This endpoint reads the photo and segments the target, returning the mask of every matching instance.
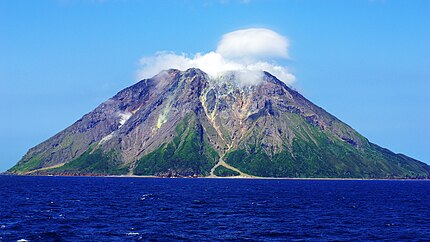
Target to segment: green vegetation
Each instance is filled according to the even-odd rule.
[[[236,176],[240,175],[240,173],[236,171],[230,169],[223,166],[219,166],[215,169],[214,173],[216,176],[225,177]]]
[[[300,178],[311,177],[323,177],[327,178],[331,177],[346,178],[399,178],[403,177],[416,178],[422,178],[426,177],[429,171],[425,164],[403,156],[395,154],[374,144],[369,143],[359,148],[339,139],[328,132],[319,129],[302,121],[297,127],[296,134],[291,146],[291,150],[285,148],[282,152],[275,154],[265,151],[262,144],[258,144],[250,145],[245,149],[234,150],[228,153],[224,159],[229,164],[248,174],[265,177],[296,177]]]
[[[15,165],[15,166],[8,170],[8,172],[17,173],[23,173],[28,172],[33,170],[38,169],[42,167],[42,161],[44,161],[37,156],[35,156],[33,157],[27,161],[23,162],[22,161]]]
[[[197,123],[195,118],[192,116],[186,118],[180,123],[177,125],[176,130],[177,135],[172,142],[164,144],[155,150],[141,158],[137,163],[134,174],[139,175],[168,175],[191,176],[195,175],[202,176],[209,175],[210,170],[215,164],[219,157],[215,150],[210,145],[203,133],[203,129],[201,125]]]
[[[273,156],[269,157],[262,149],[258,149],[253,152],[242,150],[236,150],[229,153],[225,158],[226,162],[246,173],[258,176],[269,177],[316,177],[363,178],[426,178],[426,166],[420,162],[412,162],[411,160],[401,159],[397,156],[386,153],[381,153],[374,150],[382,148],[368,147],[363,151],[355,148],[345,143],[326,141],[326,143],[321,143],[317,146],[299,139],[293,141],[293,152],[291,153],[284,151]]]
[[[73,173],[94,174],[98,174],[119,175],[128,173],[128,168],[123,165],[116,157],[115,153],[112,151],[108,153],[104,153],[99,149],[93,150],[93,148],[90,148],[86,151],[82,155],[61,167],[56,168],[48,170],[48,172],[61,173]]]

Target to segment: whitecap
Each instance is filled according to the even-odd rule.
[[[141,196],[140,200],[144,200],[153,196],[153,194],[145,194]]]

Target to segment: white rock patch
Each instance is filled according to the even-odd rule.
[[[114,132],[113,132],[109,134],[104,137],[100,140],[99,144],[102,144],[106,142],[111,139],[112,139],[113,135]]]
[[[122,112],[124,113],[119,113],[118,115],[120,118],[120,122],[119,120],[120,125],[119,128],[123,126],[128,119],[130,119],[130,118],[133,114],[130,112]]]

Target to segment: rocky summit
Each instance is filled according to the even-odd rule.
[[[429,178],[430,166],[402,154],[396,154],[371,142],[340,120],[314,104],[267,72],[263,73],[258,83],[241,83],[238,72],[227,73],[217,78],[211,78],[201,70],[192,68],[186,71],[170,70],[162,72],[152,78],[143,80],[121,91],[67,128],[40,144],[30,149],[18,163],[7,172],[12,174],[53,175],[146,175],[168,177],[213,177],[220,176],[320,178]]]

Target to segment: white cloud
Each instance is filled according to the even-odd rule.
[[[295,81],[294,75],[290,73],[286,67],[278,65],[272,61],[275,59],[288,57],[288,42],[286,38],[271,30],[267,29],[259,29],[253,28],[240,30],[228,33],[223,36],[215,52],[204,53],[198,53],[193,55],[183,54],[176,54],[172,52],[158,52],[154,56],[141,58],[140,63],[141,67],[137,74],[139,80],[152,77],[161,71],[173,68],[174,69],[185,70],[192,67],[198,68],[202,70],[215,79],[227,71],[238,71],[241,83],[254,84],[261,79],[261,71],[267,71],[274,75],[281,80],[290,85]]]
[[[250,28],[235,31],[225,34],[218,45],[216,52],[227,58],[239,58],[249,60],[272,58],[287,58],[288,56],[287,52],[288,42],[286,38],[271,30],[262,28]]]

